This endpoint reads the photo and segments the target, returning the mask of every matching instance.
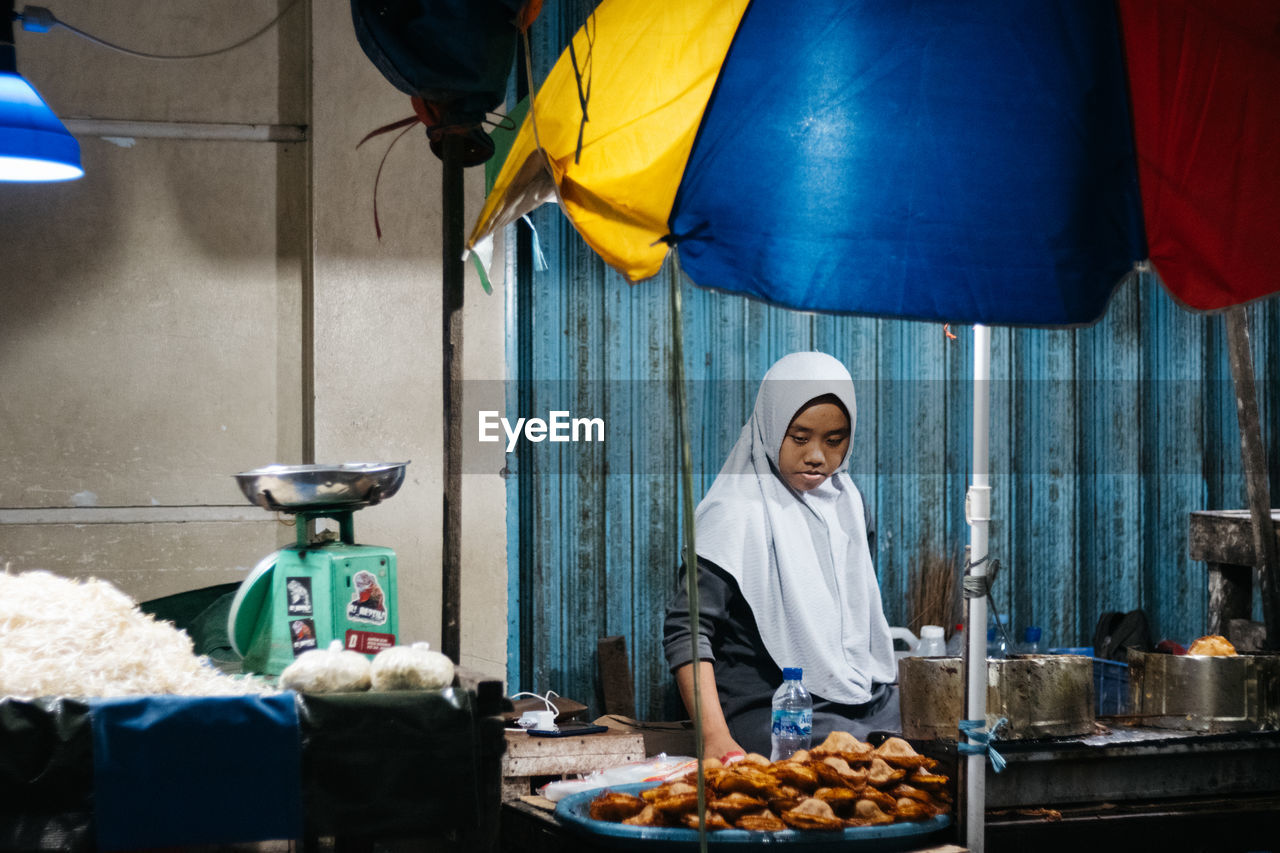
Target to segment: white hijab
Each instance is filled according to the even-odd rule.
[[[820,352],[787,354],[770,368],[762,381],[751,416],[719,474],[696,511],[696,549],[699,556],[720,566],[734,578],[755,616],[764,644],[779,668],[801,666],[807,689],[824,699],[844,704],[868,702],[874,684],[895,681],[893,648],[868,545],[862,497],[847,472],[848,451],[834,474],[814,490],[803,493],[792,490],[778,474],[777,461],[786,430],[797,411],[814,398],[830,394],[841,400],[850,417],[851,438],[856,419],[856,402],[851,375],[837,359]]]

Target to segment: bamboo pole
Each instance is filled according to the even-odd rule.
[[[460,587],[462,431],[463,289],[464,198],[463,191],[462,138],[453,134],[446,134],[442,141],[442,242],[443,248],[442,373],[444,425],[443,458],[442,597],[441,651],[456,663],[460,663]]]
[[[1263,648],[1272,650],[1280,648],[1280,588],[1276,585],[1280,577],[1280,562],[1271,514],[1271,505],[1265,449],[1262,439],[1246,310],[1241,306],[1234,306],[1226,312],[1229,361],[1235,387],[1243,466],[1245,474],[1254,548],[1254,563],[1259,578],[1266,632]]]

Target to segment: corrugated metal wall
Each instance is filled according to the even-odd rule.
[[[1187,514],[1193,510],[1244,507],[1234,392],[1226,360],[1224,321],[1183,311],[1150,276],[1124,283],[1099,325],[1079,330],[994,329],[991,448],[993,483],[992,555],[1004,564],[994,594],[1016,628],[1040,624],[1051,645],[1084,645],[1105,610],[1146,609],[1156,634],[1186,641],[1205,631],[1206,571],[1187,557]],[[554,690],[598,707],[595,648],[598,637],[620,633],[628,641],[640,717],[682,716],[660,648],[661,623],[681,551],[676,432],[671,385],[670,264],[657,279],[633,287],[606,269],[550,206],[532,216],[551,268],[533,271],[527,229],[519,225],[507,345],[516,380],[508,406],[512,415],[545,417],[553,409],[606,420],[605,443],[521,443],[508,464],[510,583],[509,674],[512,690]],[[787,311],[684,284],[683,297],[696,491],[705,492],[750,411],[759,378],[774,360],[787,352],[819,348],[848,364],[860,399],[851,470],[879,519],[877,565],[890,623],[906,624],[909,573],[926,554],[961,561],[967,536],[963,507],[971,444],[971,329],[957,327],[951,340],[940,325]],[[1280,490],[1280,305],[1274,300],[1249,309],[1273,493]],[[561,10],[549,9],[539,23],[534,53],[552,59],[574,24]]]

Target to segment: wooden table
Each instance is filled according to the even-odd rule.
[[[1236,642],[1229,634],[1232,620],[1251,620],[1253,611],[1253,576],[1257,565],[1250,512],[1246,510],[1192,511],[1189,522],[1189,554],[1191,559],[1205,561],[1208,566],[1209,613],[1208,633],[1226,636]],[[1280,509],[1271,512],[1274,536],[1280,539]]]
[[[564,737],[544,737],[532,736],[523,731],[507,730],[506,735],[506,751],[502,760],[502,801],[507,802],[534,793],[533,786],[545,778],[587,774],[594,771],[643,760],[646,756],[642,734],[612,730],[602,733]]]

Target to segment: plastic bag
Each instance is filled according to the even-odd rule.
[[[571,794],[617,785],[648,781],[659,781],[683,775],[696,767],[696,758],[684,756],[670,757],[663,753],[641,762],[633,762],[593,772],[579,779],[550,782],[539,789],[539,793],[552,802],[556,802]]]

